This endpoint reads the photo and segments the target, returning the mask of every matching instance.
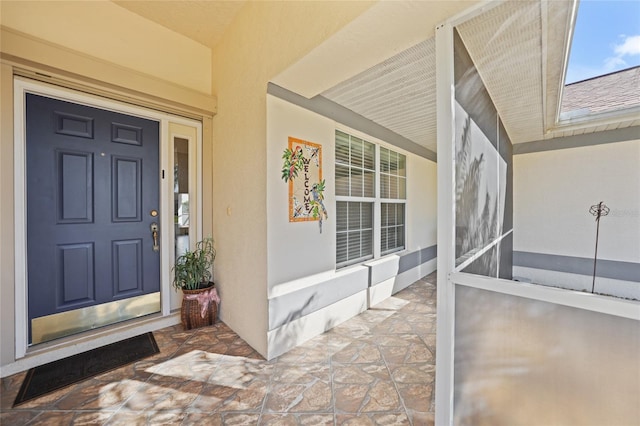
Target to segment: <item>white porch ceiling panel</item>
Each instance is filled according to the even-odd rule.
[[[521,143],[543,139],[547,128],[553,125],[553,121],[547,122],[547,117],[556,117],[559,90],[563,83],[562,71],[568,23],[572,3],[568,1],[545,2],[535,1],[505,2],[474,18],[461,24],[457,28],[501,116],[513,143]],[[322,93],[323,96],[431,150],[436,151],[435,43],[433,38],[422,42],[355,76]],[[553,25],[553,31],[546,31],[547,25]]]
[[[435,43],[433,37],[416,45],[355,76],[322,93],[324,97],[353,111],[435,152],[436,142],[435,134],[436,120],[435,77]]]
[[[541,139],[544,127],[542,73],[543,60],[541,34],[541,2],[519,2],[504,2],[490,11],[462,24],[457,27],[460,35],[472,58],[513,142],[522,142]]]

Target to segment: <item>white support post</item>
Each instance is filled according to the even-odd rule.
[[[438,232],[437,283],[437,327],[435,425],[451,425],[453,421],[454,348],[455,290],[449,274],[454,270],[455,254],[455,122],[454,112],[455,108],[454,53],[453,28],[451,24],[446,23],[436,28],[436,59],[437,123]]]

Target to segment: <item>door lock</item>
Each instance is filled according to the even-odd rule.
[[[153,222],[150,226],[151,234],[152,232],[153,242],[153,250],[154,252],[158,252],[160,247],[159,248],[158,237],[158,233],[159,227],[157,223]]]

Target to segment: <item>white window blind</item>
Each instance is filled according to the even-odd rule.
[[[336,129],[335,168],[336,194],[336,267],[338,268],[362,262],[375,256],[388,254],[405,249],[406,156]],[[375,220],[376,214],[381,220]]]

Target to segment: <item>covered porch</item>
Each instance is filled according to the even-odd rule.
[[[1,424],[119,424],[296,425],[368,425],[372,424],[425,425],[434,423],[436,314],[436,274],[433,273],[379,304],[281,356],[267,361],[221,321],[213,326],[186,331],[179,325],[164,328],[153,332],[161,352],[154,356],[11,408],[26,372],[20,373],[2,379]]]

